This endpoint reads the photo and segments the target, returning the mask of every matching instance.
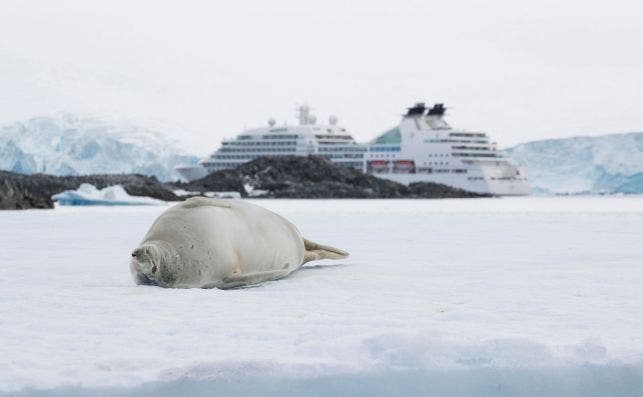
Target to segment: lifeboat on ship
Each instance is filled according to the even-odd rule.
[[[387,173],[389,170],[389,161],[385,160],[372,160],[367,162],[367,168],[369,173]]]
[[[393,172],[396,173],[415,173],[415,165],[414,161],[410,160],[395,160],[393,163]]]

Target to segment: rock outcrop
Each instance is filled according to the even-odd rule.
[[[99,189],[115,185],[121,185],[128,194],[135,196],[145,196],[168,201],[180,200],[176,196],[154,177],[133,174],[123,175],[100,175],[78,176],[65,176],[61,177],[43,174],[23,175],[4,171],[0,171],[0,209],[20,209],[43,208],[53,208],[52,195],[67,190],[75,190],[83,183],[90,183]]]

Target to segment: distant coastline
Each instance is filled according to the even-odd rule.
[[[100,188],[117,185],[121,185],[127,193],[133,196],[151,197],[165,201],[174,201],[180,199],[154,177],[135,174],[127,174],[75,176],[57,176],[42,174],[25,175],[0,170],[0,209],[47,209],[54,208],[53,195],[68,190],[74,190],[84,183],[88,183]]]
[[[113,118],[78,114],[62,113],[55,116],[30,118],[26,120],[0,125],[0,169],[19,174],[34,174],[43,173],[60,176],[76,175],[93,176],[110,174],[125,175],[135,174],[155,176],[161,184],[179,179],[176,168],[191,167],[197,164],[199,157],[182,149],[180,144],[160,132],[135,123]],[[578,136],[531,141],[500,150],[519,166],[530,181],[532,195],[643,194],[643,131],[602,135]],[[361,197],[371,195],[360,193]]]
[[[15,209],[54,208],[54,203],[51,196],[66,190],[74,190],[84,183],[90,183],[99,189],[120,184],[129,195],[147,197],[168,201],[180,201],[196,195],[204,195],[209,192],[238,192],[240,197],[309,199],[354,198],[375,199],[398,198],[430,199],[435,198],[469,198],[490,196],[465,191],[444,185],[431,183],[416,183],[408,186],[382,179],[334,164],[321,157],[284,156],[280,157],[262,157],[230,170],[218,171],[203,178],[189,183],[162,183],[152,176],[129,174],[73,176],[57,176],[42,174],[25,175],[0,170],[0,209]],[[183,190],[189,193],[179,196],[173,193],[177,190]]]

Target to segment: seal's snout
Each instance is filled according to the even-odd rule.
[[[149,246],[137,247],[131,254],[132,258],[132,270],[138,273],[150,275],[156,272],[157,268],[154,258],[156,257],[153,247]]]
[[[143,245],[138,247],[132,251],[131,255],[133,258],[137,258],[139,260],[145,260],[145,259],[150,257],[153,253],[152,247],[147,245]]]
[[[136,283],[140,285],[152,285],[166,287],[168,284],[168,272],[163,270],[164,262],[167,257],[166,252],[167,248],[163,246],[163,243],[154,241],[144,243],[131,252],[131,272]]]

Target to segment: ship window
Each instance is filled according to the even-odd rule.
[[[382,152],[398,152],[402,149],[398,146],[371,146],[370,149],[371,151]]]
[[[401,134],[399,128],[396,127],[384,133],[377,137],[373,143],[378,144],[401,144]]]
[[[483,133],[450,133],[449,136],[460,137],[481,137],[483,138],[487,136]]]

